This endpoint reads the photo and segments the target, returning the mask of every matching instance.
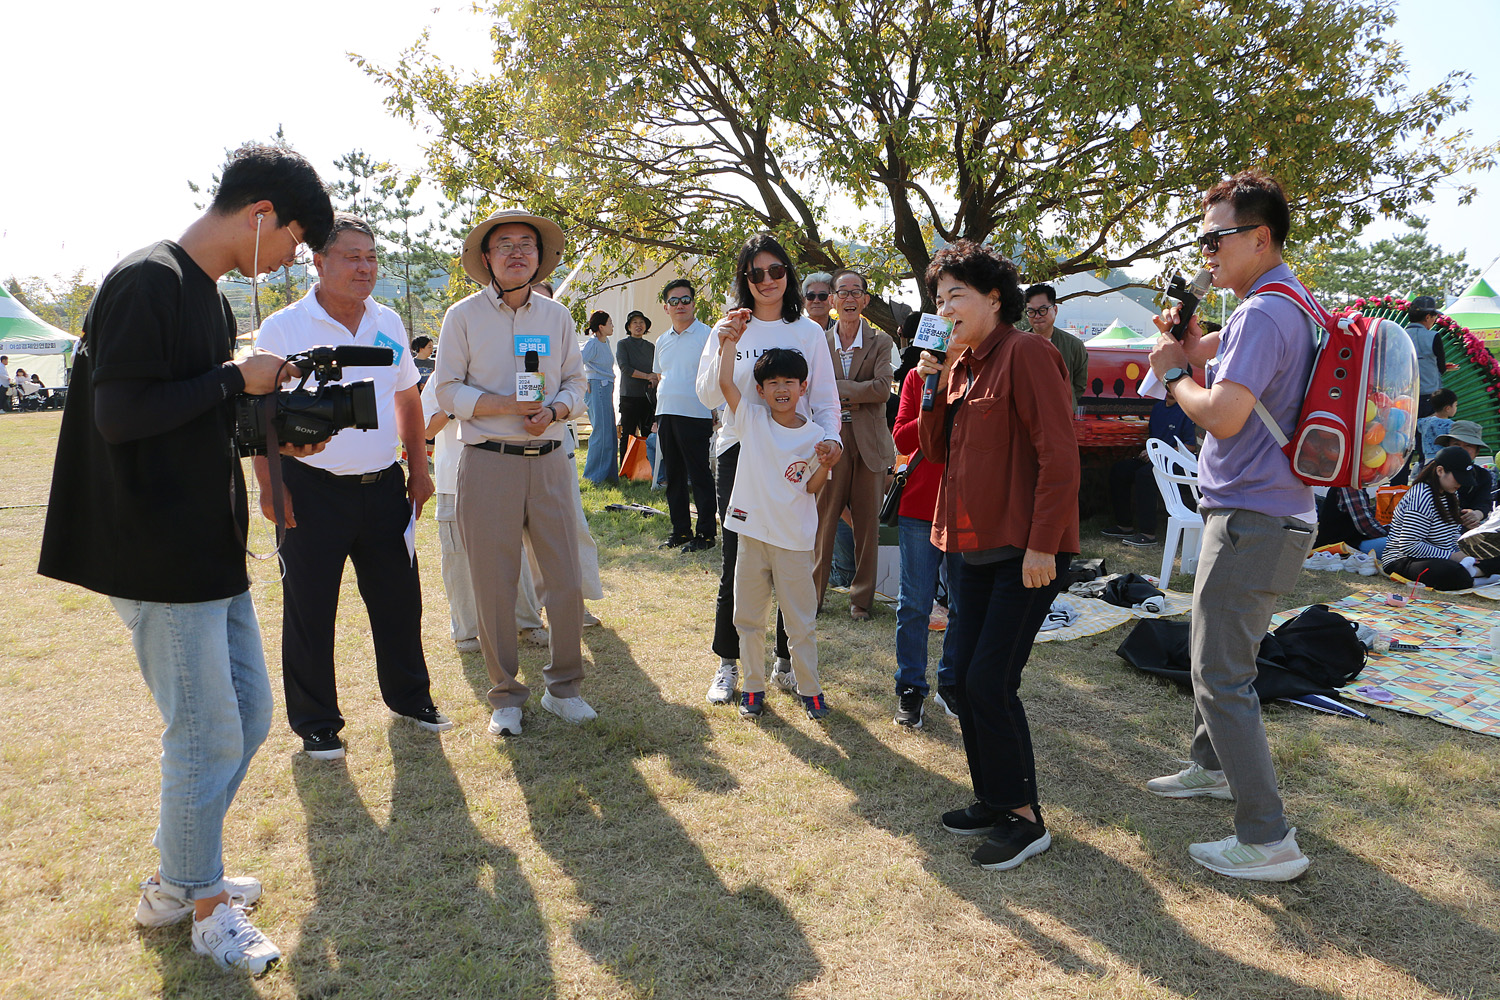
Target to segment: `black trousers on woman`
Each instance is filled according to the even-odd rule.
[[[1425,586],[1440,591],[1466,590],[1473,585],[1474,578],[1465,567],[1458,562],[1447,558],[1399,558],[1382,560],[1382,567],[1386,573],[1399,575],[1409,580],[1417,580]],[[1477,560],[1477,567],[1483,575],[1488,576],[1500,571],[1500,558]]]
[[[715,623],[712,651],[722,658],[738,660],[740,656],[739,634],[734,624],[733,595],[738,533],[727,528],[727,510],[735,479],[740,447],[737,443],[718,457],[717,500],[722,536],[723,561],[715,611]],[[790,659],[788,640],[783,617],[778,606],[776,621],[775,655],[782,659]]]
[[[1025,711],[1018,694],[1019,683],[1037,634],[1058,592],[1072,556],[1057,554],[1055,580],[1040,588],[1026,588],[1022,582],[1022,558],[981,565],[963,564],[958,595],[959,607],[954,645],[958,715],[976,800],[996,809],[1009,809],[1038,805],[1033,748]]]

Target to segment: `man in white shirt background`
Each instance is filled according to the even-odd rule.
[[[657,339],[652,371],[660,375],[657,391],[657,432],[666,474],[666,494],[672,527],[670,538],[659,547],[698,551],[713,547],[716,538],[715,485],[710,465],[710,443],[713,431],[711,411],[698,398],[695,385],[699,363],[711,332],[709,327],[695,317],[695,288],[686,278],[675,279],[664,286],[661,296],[672,327]],[[696,532],[691,518],[689,495],[697,509]]]

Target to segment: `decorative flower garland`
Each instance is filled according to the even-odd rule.
[[[1458,395],[1458,418],[1478,422],[1491,449],[1500,448],[1500,363],[1481,340],[1448,316],[1440,314],[1433,331],[1443,339],[1445,360],[1458,365],[1458,370],[1443,372],[1443,385]],[[1351,306],[1334,312],[1340,316],[1356,313],[1391,320],[1405,327],[1410,303],[1402,297],[1387,295],[1379,297],[1357,298]]]

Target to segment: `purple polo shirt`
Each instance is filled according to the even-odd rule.
[[[1229,380],[1244,386],[1262,402],[1289,438],[1299,418],[1315,355],[1316,344],[1310,319],[1296,304],[1280,296],[1253,294],[1264,284],[1277,280],[1302,287],[1288,267],[1282,263],[1261,276],[1252,287],[1251,294],[1232,314],[1222,332],[1215,381]],[[1251,412],[1238,434],[1222,439],[1208,434],[1200,459],[1199,482],[1205,508],[1247,509],[1273,516],[1303,515],[1316,506],[1311,488],[1292,473],[1290,462],[1256,413]]]

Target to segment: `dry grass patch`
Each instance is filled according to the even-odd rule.
[[[450,641],[432,521],[419,530],[426,608],[424,635],[437,701],[459,725],[441,738],[390,720],[375,688],[364,608],[347,579],[337,651],[349,754],[343,763],[308,761],[280,717],[228,820],[230,868],[260,875],[268,892],[255,920],[285,951],[285,967],[254,983],[221,974],[190,952],[184,927],[139,933],[129,918],[136,882],[152,868],[159,725],[120,624],[105,599],[34,575],[42,512],[46,494],[57,414],[1,417],[0,570],[7,606],[0,686],[11,723],[0,746],[0,997],[370,998],[439,997],[871,998],[1500,997],[1500,742],[1376,709],[1381,726],[1274,706],[1265,713],[1291,816],[1314,865],[1306,879],[1286,885],[1237,884],[1189,863],[1185,844],[1230,831],[1226,802],[1156,800],[1140,787],[1186,751],[1191,705],[1178,689],[1135,673],[1113,654],[1125,631],[1037,647],[1025,684],[1053,850],[1012,873],[983,873],[968,864],[969,845],[940,831],[935,815],[967,800],[967,775],[956,726],[938,711],[918,734],[891,725],[894,615],[882,610],[865,626],[832,612],[819,621],[821,666],[835,712],[823,726],[806,720],[793,698],[776,690],[758,726],[703,701],[719,553],[658,553],[665,521],[602,512],[615,499],[665,500],[636,486],[584,492],[605,567],[604,628],[584,630],[597,722],[574,729],[528,705],[523,738],[496,742],[484,735],[486,676],[479,656],[458,656]],[[255,564],[255,591],[273,683],[279,689],[280,589],[268,564]],[[1382,582],[1309,572],[1285,606],[1336,598]],[[1084,544],[1116,569],[1151,570],[1152,555],[1093,538]],[[546,651],[522,650],[522,672],[535,687]]]

